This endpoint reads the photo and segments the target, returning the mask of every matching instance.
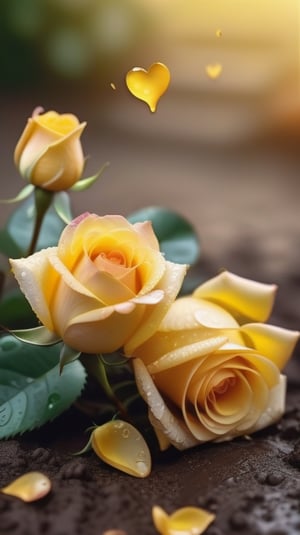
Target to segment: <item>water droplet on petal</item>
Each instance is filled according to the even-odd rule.
[[[51,482],[48,477],[43,474],[39,472],[30,472],[23,475],[18,478],[5,487],[1,489],[2,493],[13,496],[19,498],[25,502],[30,502],[38,500],[44,497],[50,492],[51,488]]]
[[[151,65],[148,71],[140,67],[136,67],[129,71],[126,76],[126,84],[130,92],[137,98],[147,103],[152,113],[155,112],[158,101],[168,88],[170,81],[170,72],[166,65],[158,62]]]
[[[216,32],[216,36],[218,37],[222,37],[222,31],[219,29],[217,29]]]
[[[217,64],[210,64],[206,66],[206,72],[207,76],[211,79],[217,79],[221,74],[223,69],[221,64],[219,63],[215,63]]]
[[[96,454],[106,463],[130,475],[142,478],[148,476],[151,470],[151,457],[149,449],[143,437],[135,427],[128,423],[120,420],[114,420],[96,428],[92,435],[92,446]]]

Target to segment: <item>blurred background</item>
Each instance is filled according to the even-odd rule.
[[[202,270],[211,276],[222,268],[263,281],[274,282],[280,285],[274,318],[286,327],[299,328],[300,286],[300,218],[299,214],[300,134],[300,0],[2,0],[0,4],[0,123],[1,197],[13,197],[23,185],[13,163],[13,153],[16,142],[34,108],[40,106],[60,112],[72,112],[89,123],[82,139],[85,154],[89,157],[85,176],[96,172],[105,161],[111,163],[99,182],[89,191],[71,196],[75,214],[85,211],[128,214],[145,205],[161,205],[178,211],[196,225],[202,244]],[[171,85],[161,99],[155,113],[151,113],[145,103],[134,98],[125,87],[126,72],[135,66],[147,68],[156,60],[165,63],[171,71]],[[13,207],[2,205],[0,217],[2,226]],[[217,66],[221,72],[215,79],[207,75],[207,68]]]

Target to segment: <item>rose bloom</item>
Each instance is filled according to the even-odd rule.
[[[84,159],[80,137],[87,123],[79,123],[77,117],[71,114],[59,114],[53,111],[41,114],[35,113],[29,118],[26,126],[16,146],[14,156],[15,163],[23,177],[34,185],[50,191],[59,191],[68,189],[76,183],[82,174],[84,163]]]
[[[202,285],[189,296],[179,298],[173,303],[155,334],[132,352],[134,370],[139,391],[149,407],[149,418],[156,432],[162,449],[172,444],[179,449],[184,449],[206,441],[221,441],[256,431],[278,420],[284,411],[285,401],[285,378],[280,372],[289,359],[300,333],[262,323],[269,317],[272,309],[276,287],[248,280],[225,271]]]
[[[34,311],[43,325],[58,335],[69,346],[75,350],[87,353],[107,353],[115,351],[126,343],[129,347],[139,345],[153,334],[179,291],[186,272],[186,266],[166,261],[159,249],[159,245],[150,222],[131,224],[120,215],[109,215],[102,217],[93,214],[85,213],[68,224],[62,233],[57,247],[51,247],[40,251],[26,258],[11,260],[12,270],[22,290]]]

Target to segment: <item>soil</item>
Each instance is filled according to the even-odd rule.
[[[248,438],[240,438],[224,444],[209,444],[181,453],[172,449],[155,457],[151,474],[145,479],[136,479],[104,465],[92,451],[78,457],[73,455],[86,443],[85,429],[93,423],[74,407],[53,422],[36,431],[0,443],[0,488],[25,472],[37,470],[47,474],[52,482],[51,494],[36,503],[26,504],[16,498],[0,494],[0,535],[101,535],[110,530],[122,530],[113,535],[156,535],[150,510],[156,503],[169,513],[186,505],[202,506],[216,514],[215,522],[206,530],[207,535],[231,535],[241,532],[245,535],[295,535],[300,533],[300,345],[287,368],[288,386],[286,411],[281,422]],[[280,286],[271,323],[299,330],[300,265],[299,248],[299,165],[298,148],[294,154],[279,152],[268,147],[221,150],[199,149],[196,141],[191,149],[184,145],[184,138],[176,145],[163,143],[163,136],[152,137],[149,144],[137,136],[106,130],[101,140],[101,158],[110,159],[113,163],[110,180],[105,179],[104,195],[99,185],[99,196],[92,192],[75,199],[75,213],[88,209],[97,213],[129,213],[145,204],[160,204],[177,210],[190,218],[195,224],[203,241],[204,252],[201,268],[205,278],[216,274],[221,267],[263,282],[275,282]],[[9,131],[6,151],[10,154],[15,143],[15,134],[34,105],[19,98],[17,112],[12,105],[3,108],[4,124],[15,124]],[[94,124],[92,115],[89,120],[91,134],[87,141],[87,152],[96,156],[99,144],[99,124]],[[13,197],[20,186],[17,181],[9,191],[10,181],[5,182],[5,197]],[[156,195],[153,185],[153,176],[163,177]],[[65,105],[56,108],[62,110],[72,108]],[[13,176],[11,169],[7,169],[7,176]],[[136,194],[128,195],[128,188]],[[144,183],[140,188],[141,175]],[[48,107],[54,107],[52,100]]]
[[[207,535],[229,535],[242,532],[246,535],[295,535],[300,533],[300,390],[299,355],[297,351],[288,370],[289,377],[286,412],[280,422],[248,438],[239,438],[223,444],[208,444],[180,453],[173,449],[157,455],[153,460],[153,468],[150,476],[144,479],[137,479],[122,473],[102,463],[92,451],[80,456],[73,455],[87,442],[85,430],[92,422],[74,407],[53,422],[36,431],[0,443],[0,487],[5,485],[23,473],[33,470],[41,471],[52,480],[52,488],[50,494],[38,502],[27,504],[18,499],[4,495],[0,496],[0,533],[19,535],[102,535],[107,531],[112,535],[153,535],[157,532],[152,521],[152,505],[159,505],[169,513],[186,505],[201,506],[217,515],[215,521],[207,530]],[[293,295],[288,291],[285,296],[288,301]],[[291,282],[289,286],[293,294]]]

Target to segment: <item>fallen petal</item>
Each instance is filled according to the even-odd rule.
[[[15,480],[5,487],[1,489],[1,492],[8,495],[14,496],[19,498],[25,502],[31,502],[36,501],[44,497],[50,492],[51,488],[51,482],[48,477],[43,474],[39,472],[30,472],[21,476]]]
[[[215,519],[215,515],[208,512],[201,508],[189,506],[178,509],[173,514],[169,515],[161,508],[158,506],[154,506],[152,510],[153,521],[156,528],[162,535],[201,535]]]
[[[151,457],[149,449],[143,437],[135,427],[125,421],[119,420],[114,420],[96,428],[92,434],[92,438],[91,445],[97,455],[106,463],[130,475],[141,478],[148,476],[151,470]]]

